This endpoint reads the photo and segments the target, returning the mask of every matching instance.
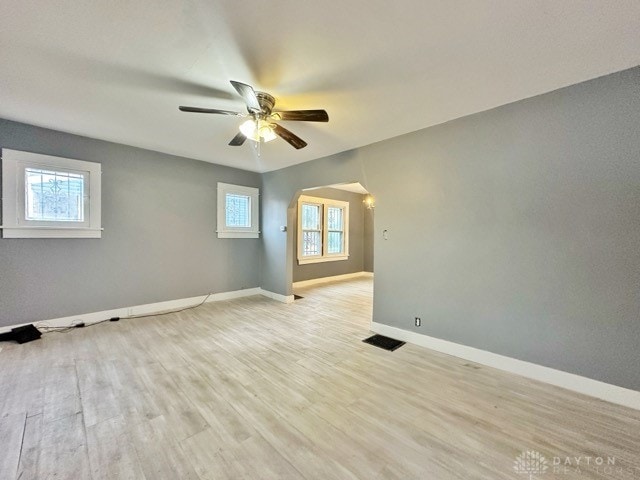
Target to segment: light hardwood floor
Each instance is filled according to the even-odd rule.
[[[259,296],[205,305],[197,309],[164,316],[125,320],[59,334],[49,333],[40,340],[23,345],[5,343],[0,354],[0,479],[310,479],[530,479],[514,471],[514,459],[524,450],[536,450],[546,457],[549,469],[536,479],[640,479],[640,412],[631,410],[408,344],[391,353],[363,343],[371,316],[372,281],[364,278],[299,289],[304,298],[288,306]],[[553,457],[583,457],[579,473],[574,466],[554,472]],[[616,464],[606,471],[585,457],[613,457]]]

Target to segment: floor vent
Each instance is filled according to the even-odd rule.
[[[392,338],[381,335],[375,335],[363,340],[363,342],[382,348],[389,351],[393,351],[402,346],[406,343]]]

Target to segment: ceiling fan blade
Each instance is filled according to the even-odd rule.
[[[245,116],[245,114],[237,112],[223,110],[215,109],[208,109],[196,107],[179,106],[179,110],[185,112],[204,113],[221,114],[226,115],[241,116]]]
[[[230,141],[229,145],[232,146],[239,146],[243,145],[243,144],[247,138],[242,132],[237,133],[234,138]]]
[[[250,112],[261,112],[262,110],[260,105],[256,94],[253,88],[249,85],[239,82],[231,80],[230,82],[246,103],[247,107]]]
[[[275,112],[271,115],[281,120],[288,121],[299,121],[322,122],[328,122],[329,118],[327,112],[324,110],[299,110],[295,111],[283,111]]]
[[[303,149],[308,144],[303,140],[285,128],[278,124],[272,124],[274,133],[275,133],[297,149]]]

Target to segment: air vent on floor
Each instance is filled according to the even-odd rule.
[[[405,342],[381,335],[375,335],[363,340],[363,342],[382,348],[389,351],[393,351],[405,344]]]

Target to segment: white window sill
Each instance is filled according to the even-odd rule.
[[[310,258],[298,259],[298,264],[301,265],[307,264],[320,263],[338,261],[348,260],[348,255],[335,255],[337,256],[332,256],[320,257]]]
[[[259,238],[259,236],[260,232],[217,232],[217,237],[220,238]]]
[[[98,229],[67,227],[37,226],[28,226],[16,227],[0,226],[2,230],[2,238],[101,238],[102,228]]]

